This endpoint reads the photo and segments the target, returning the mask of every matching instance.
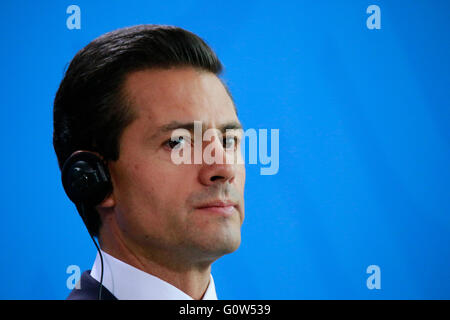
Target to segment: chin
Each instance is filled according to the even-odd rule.
[[[239,248],[241,242],[241,238],[240,231],[233,232],[229,232],[225,234],[220,235],[217,233],[211,238],[205,246],[206,251],[207,251],[213,256],[217,258],[235,251]]]

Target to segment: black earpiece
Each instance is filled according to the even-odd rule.
[[[72,154],[64,163],[62,171],[62,182],[65,191],[70,200],[76,204],[82,204],[86,206],[94,206],[98,204],[110,194],[112,190],[112,186],[108,169],[102,159],[92,152],[84,151],[80,151]]]
[[[90,221],[95,217],[90,216],[92,211],[88,209],[102,202],[112,191],[112,185],[108,169],[106,165],[100,157],[93,153],[88,151],[77,151],[72,154],[65,162],[62,169],[62,181],[65,192],[71,201],[74,202],[81,216],[96,247],[100,257],[101,263],[101,273],[99,290],[98,295],[98,300],[102,300],[103,276],[103,257],[99,245],[96,243]]]

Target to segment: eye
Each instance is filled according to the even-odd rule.
[[[236,146],[238,142],[238,138],[235,136],[225,136],[223,141],[223,145],[225,150],[229,150],[236,149]]]
[[[179,137],[173,137],[165,142],[165,145],[171,149],[177,149],[181,147],[188,142],[186,138],[182,136],[177,136]]]

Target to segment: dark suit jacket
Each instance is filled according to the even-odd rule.
[[[90,276],[90,270],[89,270],[82,273],[80,281],[80,289],[74,288],[71,292],[67,298],[67,300],[98,300],[98,296],[100,284],[97,280]],[[101,300],[118,300],[107,288],[103,286],[101,296]]]

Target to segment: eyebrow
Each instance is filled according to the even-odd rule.
[[[195,124],[194,122],[184,122],[172,121],[169,123],[161,126],[157,128],[156,133],[152,135],[151,140],[165,133],[170,132],[177,129],[185,129],[191,132],[194,132]],[[237,121],[231,121],[224,124],[220,125],[217,129],[224,133],[228,130],[236,130],[243,129],[242,124]],[[206,128],[202,121],[202,131],[205,131]]]

